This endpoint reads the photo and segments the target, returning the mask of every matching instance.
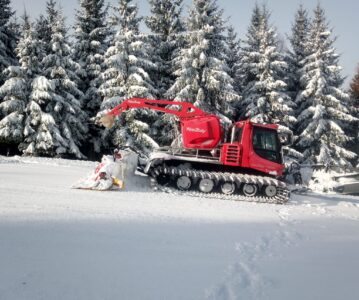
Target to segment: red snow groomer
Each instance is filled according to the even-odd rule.
[[[125,101],[113,109],[99,120],[102,125],[110,129],[114,124],[114,118],[129,109],[151,109],[176,116],[179,120],[179,136],[175,139],[170,147],[165,147],[154,150],[143,165],[138,166],[142,171],[155,179],[159,185],[174,186],[179,190],[191,193],[200,193],[221,198],[250,201],[277,203],[285,203],[289,197],[289,192],[285,183],[278,179],[282,177],[284,170],[280,140],[278,133],[278,125],[272,124],[257,124],[247,120],[234,123],[228,129],[224,129],[219,118],[215,115],[207,113],[187,102],[175,102],[167,100],[153,100],[137,98],[133,98]]]

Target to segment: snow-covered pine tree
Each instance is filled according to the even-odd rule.
[[[38,37],[40,41],[44,43],[45,47],[45,52],[50,54],[51,50],[50,45],[51,45],[52,33],[52,27],[55,23],[59,15],[58,3],[54,0],[48,0],[46,3],[46,15],[40,14],[39,18],[37,19],[35,27],[37,32]]]
[[[3,84],[6,76],[9,76],[9,74],[2,74],[7,67],[16,65],[16,54],[14,51],[14,44],[12,39],[14,38],[16,34],[13,30],[14,29],[11,23],[11,19],[14,14],[11,8],[11,0],[0,0],[0,85]]]
[[[351,114],[347,106],[350,97],[340,88],[343,80],[339,73],[341,69],[338,63],[339,56],[335,53],[334,42],[331,31],[326,20],[324,11],[319,4],[314,11],[314,18],[311,25],[307,48],[311,50],[310,54],[305,58],[301,81],[305,88],[298,96],[297,101],[300,113],[298,117],[298,129],[300,133],[297,145],[299,150],[303,152],[305,160],[310,163],[331,164],[339,166],[346,166],[350,165],[350,160],[356,157],[354,153],[346,149],[346,144],[351,138],[346,135],[344,131],[348,124],[358,121]]]
[[[158,95],[154,95],[159,99],[166,99],[168,90],[173,85],[175,78],[174,73],[174,60],[185,43],[185,34],[184,36],[185,25],[182,19],[182,6],[183,0],[149,0],[151,15],[145,19],[146,25],[151,31],[150,42],[154,51],[151,55],[152,61],[157,67],[156,71],[150,74],[155,86],[158,90]],[[157,141],[162,145],[167,145],[174,139],[174,117],[163,113],[152,126],[152,131]]]
[[[351,99],[350,102],[350,110],[353,115],[358,118],[359,118],[359,67],[358,65],[356,73],[352,80],[350,84],[349,94]],[[355,124],[355,126],[351,126],[351,130],[348,130],[349,134],[350,135],[354,137],[353,141],[351,143],[351,148],[358,156],[359,154],[359,124]]]
[[[228,73],[233,79],[233,86],[235,90],[239,95],[240,92],[240,80],[239,76],[240,68],[240,54],[241,50],[240,45],[240,41],[235,30],[233,26],[229,26],[227,29],[226,50],[226,62],[227,64],[229,69]]]
[[[260,123],[274,123],[282,125],[284,128],[291,129],[296,121],[293,115],[293,108],[295,105],[286,92],[287,86],[284,80],[284,74],[287,69],[287,65],[284,59],[284,55],[278,51],[278,41],[275,28],[269,25],[270,14],[265,6],[259,8],[256,6],[251,20],[255,22],[250,26],[246,42],[245,50],[242,63],[245,69],[249,70],[249,74],[246,79],[248,84],[243,87],[243,97],[242,106],[243,104],[242,118],[249,118]],[[258,30],[255,33],[254,29]]]
[[[188,27],[187,46],[182,50],[176,60],[177,67],[175,73],[177,78],[174,84],[169,91],[169,95],[177,101],[186,101],[194,103],[196,106],[206,111],[218,114],[221,116],[233,116],[232,103],[239,99],[238,95],[235,91],[232,85],[233,81],[227,72],[228,68],[225,61],[225,29],[223,17],[223,11],[219,9],[215,0],[195,0],[189,14]]]
[[[182,10],[182,4],[183,0],[149,0],[151,11],[151,15],[145,20],[148,27],[153,35],[151,37],[152,48],[155,50],[153,62],[157,65],[157,72],[153,79],[159,91],[159,98],[164,99],[169,88],[173,85],[175,78],[173,75],[173,60],[183,44],[185,26],[181,16]]]
[[[51,99],[50,95],[46,100],[43,92],[40,96],[37,91],[37,87],[42,70],[41,62],[44,57],[44,45],[38,38],[37,32],[34,28],[34,24],[31,24],[25,13],[21,37],[17,49],[20,67],[25,77],[26,87],[26,93],[27,101],[24,116],[24,122],[23,139],[18,148],[26,155],[37,156],[43,155],[52,156],[57,153],[53,153],[52,135],[58,135],[58,130],[53,119],[50,114],[46,112],[46,105]]]
[[[350,84],[350,94],[351,98],[355,100],[356,107],[359,108],[359,67],[358,65],[356,73],[352,80]]]
[[[307,49],[308,44],[309,22],[308,13],[306,9],[301,5],[300,6],[295,15],[294,23],[292,26],[291,35],[289,38],[291,49],[287,51],[288,75],[287,81],[288,87],[288,93],[294,101],[297,97],[299,93],[303,88],[301,85],[301,71],[303,67],[303,63],[309,52],[309,49]]]
[[[36,21],[34,26],[38,37],[41,42],[48,45],[51,40],[51,26],[50,26],[48,18],[42,14],[40,14],[40,15]]]
[[[14,64],[16,64],[18,63],[17,59],[17,55],[16,50],[18,43],[21,37],[22,31],[22,27],[20,22],[16,16],[15,14],[10,20],[8,27],[9,27],[8,35],[10,42],[9,48],[10,48],[9,52],[13,54],[12,55],[14,58]]]
[[[107,39],[109,30],[106,23],[107,11],[104,0],[79,0],[80,8],[77,12],[76,16],[75,35],[75,42],[73,54],[74,61],[78,63],[80,67],[80,71],[78,75],[80,79],[79,83],[79,87],[85,96],[82,100],[84,109],[88,119],[95,117],[100,108],[101,102],[101,97],[98,90],[101,84],[101,75],[104,70],[104,55],[107,49],[108,43]],[[97,126],[90,126],[90,137],[88,140],[88,148],[99,152],[101,147],[100,133]]]
[[[117,32],[110,46],[105,55],[105,63],[106,69],[103,75],[103,83],[99,89],[104,98],[99,115],[103,114],[110,109],[121,103],[125,100],[132,97],[153,98],[158,92],[154,87],[148,72],[154,70],[155,66],[150,59],[151,48],[146,37],[139,32],[139,24],[141,19],[138,15],[138,6],[131,0],[120,0],[116,12],[116,17],[113,18],[113,26],[116,26]],[[119,122],[110,130],[106,129],[103,133],[103,143],[108,146],[111,146],[107,143],[118,146],[134,146],[145,151],[157,146],[153,139],[148,135],[149,129],[148,122],[152,122],[157,115],[154,111],[144,110],[130,110],[122,115]]]
[[[24,113],[27,102],[27,88],[26,77],[23,70],[18,66],[9,66],[4,72],[7,78],[7,79],[0,89],[0,96],[3,100],[0,104],[0,110],[2,117],[0,123],[0,143],[5,144],[13,144],[17,145],[23,140],[24,118]]]
[[[23,139],[25,112],[25,108],[27,104],[29,92],[28,79],[28,74],[27,69],[22,66],[10,66],[3,72],[7,79],[0,89],[0,96],[3,100],[0,104],[0,112],[3,117],[0,122],[0,141],[5,144],[13,144],[17,146]],[[28,53],[23,48],[23,40],[25,39],[26,33],[25,33],[18,46],[16,49],[17,54],[21,64],[24,56]],[[22,32],[27,32],[30,26],[29,19],[25,12],[23,19],[24,22],[22,28]]]
[[[241,58],[240,54],[241,52],[240,45],[240,41],[235,30],[233,26],[229,26],[227,30],[226,49],[226,57],[225,57],[228,68],[228,72],[229,76],[233,79],[233,87],[236,93],[239,95],[241,94],[241,74],[240,70],[241,66]],[[232,104],[235,109],[235,116],[239,115],[239,111],[240,102]]]
[[[252,63],[258,63],[258,55],[260,48],[260,43],[261,39],[260,34],[260,29],[262,17],[261,7],[256,3],[252,13],[250,24],[247,31],[245,39],[241,42],[241,54],[240,69],[239,73],[241,90],[243,91],[243,88],[248,86],[252,81],[256,80],[257,75],[253,69],[252,71]]]
[[[71,50],[66,32],[67,32],[64,21],[64,18],[61,10],[56,9],[55,16],[51,25],[51,40],[48,49],[52,49],[46,55],[43,61],[43,65],[44,69],[43,74],[45,78],[39,78],[34,84],[33,97],[41,101],[48,102],[46,110],[52,117],[55,123],[58,127],[58,132],[47,139],[51,144],[46,147],[52,147],[52,151],[59,156],[71,155],[81,159],[85,156],[80,152],[80,147],[86,136],[87,132],[87,123],[86,116],[82,109],[80,100],[83,96],[82,92],[78,89],[76,82],[79,80],[76,74],[76,65],[71,58]],[[52,120],[47,120],[52,127]]]

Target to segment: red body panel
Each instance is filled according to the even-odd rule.
[[[200,117],[183,120],[181,126],[182,135],[184,148],[191,149],[196,149],[211,150],[217,147],[221,139],[222,134],[221,129],[220,122],[218,118],[214,116],[203,116]]]
[[[243,146],[240,144],[227,143],[222,145],[221,154],[221,161],[224,165],[233,166],[241,166]]]
[[[140,108],[146,108],[159,111],[177,116],[181,122],[181,129],[184,147],[188,149],[211,150],[217,147],[220,142],[222,136],[222,132],[219,118],[217,116],[208,114],[195,106],[191,103],[187,102],[178,102],[167,100],[154,100],[139,98],[132,98],[125,101],[109,112],[108,115],[116,116],[129,109]]]

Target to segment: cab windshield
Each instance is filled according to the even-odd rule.
[[[278,163],[282,163],[281,148],[277,133],[275,130],[265,128],[257,127],[255,126],[253,130],[253,147],[256,154],[265,159]]]

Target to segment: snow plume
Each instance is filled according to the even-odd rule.
[[[116,15],[113,19],[112,22],[118,29],[112,42],[105,55],[105,61],[106,69],[103,75],[103,83],[99,89],[104,98],[99,115],[128,99],[133,97],[148,98],[154,98],[157,93],[150,76],[150,71],[154,71],[156,67],[150,60],[150,55],[152,52],[151,46],[146,36],[139,34],[139,25],[141,18],[137,17],[138,9],[137,5],[134,5],[132,0],[121,0],[115,11]],[[154,111],[138,110],[130,110],[122,115],[118,123],[111,129],[104,130],[102,135],[105,145],[112,144],[122,146],[126,145],[130,146],[134,146],[145,151],[151,148],[156,143],[153,141],[149,142],[150,139],[148,135],[149,124],[153,123],[157,116]]]
[[[174,84],[169,90],[168,95],[178,101],[188,101],[193,103],[198,107],[206,111],[219,114],[220,115],[233,116],[232,104],[240,98],[232,86],[233,80],[227,72],[228,68],[226,63],[224,54],[225,50],[224,21],[222,16],[223,12],[218,7],[215,1],[195,0],[189,14],[188,25],[188,34],[186,47],[181,51],[176,59],[176,70],[174,74],[178,77]]]
[[[336,54],[333,46],[334,40],[331,35],[324,13],[323,9],[318,5],[314,12],[315,16],[311,25],[309,38],[303,47],[310,49],[310,53],[303,59],[303,67],[301,70],[301,82],[304,88],[299,94],[296,101],[299,109],[298,118],[298,127],[299,139],[297,143],[298,149],[304,153],[304,157],[307,162],[334,165],[338,165],[344,167],[350,165],[350,161],[357,157],[354,153],[345,149],[346,145],[352,139],[345,134],[344,130],[359,120],[352,116],[349,107],[349,96],[339,88],[343,81],[340,75],[340,68],[338,65],[338,55]]]

